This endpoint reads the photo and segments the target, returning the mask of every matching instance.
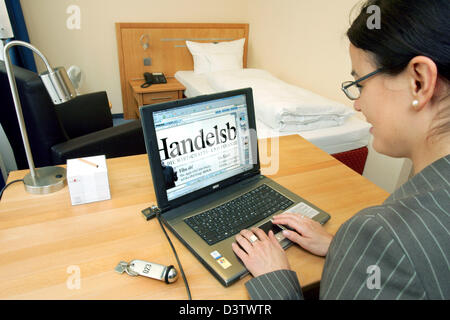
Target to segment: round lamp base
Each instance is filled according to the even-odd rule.
[[[26,191],[33,194],[47,194],[55,192],[61,189],[65,186],[66,180],[66,169],[64,168],[54,166],[52,167],[45,167],[36,169],[36,177],[33,178],[29,172],[24,178],[24,183]]]

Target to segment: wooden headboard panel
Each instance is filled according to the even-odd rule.
[[[124,117],[127,119],[136,117],[133,106],[134,102],[130,87],[128,83],[130,80],[143,79],[143,72],[162,72],[168,77],[172,77],[178,70],[193,70],[193,58],[185,44],[186,40],[201,42],[217,42],[228,41],[246,38],[244,49],[243,66],[246,67],[247,63],[248,38],[249,24],[224,24],[202,23],[116,23],[116,32],[118,47],[118,52]],[[151,58],[151,66],[144,66],[144,58]],[[148,42],[148,48],[144,49],[143,43]]]

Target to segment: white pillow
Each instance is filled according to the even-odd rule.
[[[210,64],[210,71],[213,72],[219,71],[238,70],[243,69],[243,63],[242,56],[234,54],[210,54],[206,56]]]
[[[198,74],[207,73],[213,71],[243,69],[243,58],[245,38],[243,38],[238,40],[225,42],[213,43],[199,43],[190,41],[186,41],[186,44],[193,57],[194,63],[194,73]]]

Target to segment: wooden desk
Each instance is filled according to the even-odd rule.
[[[150,206],[155,200],[147,154],[107,160],[112,200],[76,206],[71,206],[68,187],[49,195],[28,195],[20,183],[13,184],[5,192],[0,204],[0,299],[188,299],[182,278],[170,285],[143,277],[133,277],[113,271],[120,260],[142,259],[166,265],[174,264],[178,269],[174,255],[156,219],[146,222],[140,211]],[[339,226],[362,208],[381,203],[388,194],[332,157],[295,134],[280,138],[280,170],[272,178],[330,213],[331,217],[325,228],[334,235]],[[193,299],[249,299],[244,284],[250,276],[225,289],[174,236],[169,232],[180,258],[188,279]],[[324,259],[308,253],[296,245],[287,250],[291,266],[298,274],[300,283],[304,287],[320,281]],[[71,266],[80,271],[80,289],[68,289],[67,282],[71,283],[75,274]],[[9,181],[23,177],[27,171],[17,171],[10,174]]]
[[[131,87],[136,105],[135,113],[138,118],[140,117],[139,111],[139,107],[146,105],[153,104],[181,99],[183,98],[183,93],[186,88],[173,77],[167,77],[167,84],[154,84],[149,87],[145,88],[141,88],[141,85],[145,82],[142,80],[133,80],[129,82],[130,87]]]

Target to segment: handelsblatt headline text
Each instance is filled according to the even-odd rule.
[[[158,147],[161,159],[165,166],[171,166],[177,173],[178,180],[176,182],[176,186],[183,185],[190,181],[209,175],[213,175],[221,171],[234,168],[239,166],[241,162],[240,146],[239,135],[236,122],[236,117],[232,115],[226,115],[222,116],[162,130],[157,133],[158,137]]]

